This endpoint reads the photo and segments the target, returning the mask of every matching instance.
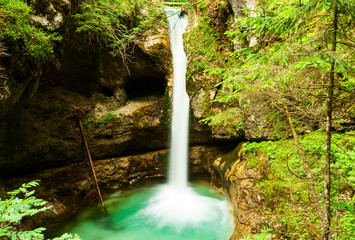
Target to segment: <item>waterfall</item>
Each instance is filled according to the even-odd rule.
[[[87,219],[75,226],[71,233],[78,233],[83,239],[92,240],[102,239],[109,240],[180,240],[184,239],[195,240],[229,240],[234,228],[232,217],[229,211],[227,199],[221,196],[211,189],[208,185],[188,183],[187,179],[188,161],[188,140],[189,100],[185,86],[186,65],[187,59],[183,47],[183,36],[187,23],[187,15],[180,14],[180,10],[170,9],[166,11],[169,21],[169,31],[174,70],[173,87],[173,114],[172,119],[170,164],[168,174],[168,183],[148,188],[138,189],[126,194],[120,191],[106,201],[110,215],[98,218],[91,216],[86,212],[77,219]],[[71,228],[74,223],[68,223]],[[95,214],[91,209],[90,213]]]
[[[183,34],[187,25],[187,14],[180,14],[180,10],[168,8],[166,11],[169,21],[169,33],[171,49],[173,60],[174,75],[173,80],[173,108],[171,139],[171,152],[169,161],[168,184],[160,186],[155,194],[148,200],[147,205],[144,209],[138,212],[139,218],[150,219],[146,222],[157,228],[162,229],[168,228],[173,230],[177,233],[181,233],[185,228],[187,231],[203,229],[209,232],[210,226],[215,225],[216,221],[222,224],[221,229],[230,229],[231,218],[230,218],[227,201],[201,195],[196,192],[192,187],[188,185],[188,157],[189,99],[186,92],[185,81],[187,57],[184,52],[183,45]],[[213,236],[212,239],[218,239]]]
[[[172,111],[173,109],[171,136],[171,151],[168,176],[168,183],[176,187],[183,188],[187,186],[188,170],[188,151],[189,105],[189,98],[186,92],[185,81],[187,57],[186,57],[183,46],[183,34],[187,25],[187,14],[179,14],[181,10],[171,9],[166,10],[169,22],[169,33],[171,49],[173,61],[174,74],[173,81],[173,104]]]

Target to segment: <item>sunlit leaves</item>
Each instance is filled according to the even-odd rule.
[[[8,192],[9,198],[7,199],[0,199],[0,237],[1,239],[6,237],[11,239],[18,240],[16,239],[25,240],[44,240],[43,232],[47,229],[43,227],[39,227],[29,231],[18,231],[16,227],[20,224],[22,219],[25,217],[30,217],[40,212],[45,211],[50,208],[44,200],[36,198],[34,195],[35,191],[29,189],[39,186],[39,181],[35,180],[28,183],[24,183],[19,188],[12,191]],[[80,237],[77,235],[65,234],[60,237],[53,239],[56,240],[80,240]]]
[[[227,36],[232,38],[235,42],[244,43],[242,48],[237,49],[229,54],[227,68],[219,72],[223,81],[219,83],[220,93],[214,101],[229,104],[234,107],[238,105],[236,100],[250,101],[254,97],[259,97],[263,94],[263,101],[267,101],[270,107],[269,111],[276,111],[274,115],[284,116],[283,102],[291,106],[295,118],[315,122],[323,120],[319,110],[323,108],[323,103],[326,92],[325,80],[329,73],[332,63],[335,63],[334,71],[336,76],[336,94],[344,102],[349,102],[349,96],[354,93],[355,86],[354,73],[354,51],[355,47],[353,33],[355,10],[352,4],[355,1],[320,1],[316,0],[298,1],[279,1],[269,0],[262,3],[256,10],[244,9],[246,17],[240,17],[232,30],[226,32]],[[332,27],[334,5],[338,4],[339,13],[337,37],[337,51],[331,51],[333,31]],[[347,104],[349,111],[347,115],[351,114],[352,108]],[[245,44],[245,40],[249,40],[249,44]],[[207,72],[218,72],[213,70]],[[279,106],[275,103],[280,102]]]
[[[134,45],[140,40],[141,34],[149,28],[152,30],[161,27],[165,19],[162,5],[159,1],[153,2],[145,0],[140,1],[128,0],[102,0],[98,1],[94,0],[86,0],[81,3],[79,12],[74,15],[77,27],[76,32],[83,33],[87,36],[90,44],[94,45],[97,44],[101,47],[109,50],[113,56],[120,56],[125,61],[129,61],[130,55]]]
[[[302,238],[302,236],[309,236],[305,239],[312,239],[311,235],[317,236],[320,222],[315,220],[314,210],[309,202],[309,193],[307,189],[307,184],[304,178],[306,175],[303,169],[301,161],[297,152],[297,148],[291,140],[284,140],[280,141],[275,141],[253,142],[247,143],[243,149],[245,160],[252,165],[257,160],[259,155],[267,155],[269,159],[268,164],[264,165],[267,170],[267,175],[258,181],[257,187],[265,192],[265,204],[278,214],[273,216],[273,221],[282,223],[287,231],[278,232],[279,229],[273,229],[273,233],[280,235],[296,238]],[[332,185],[331,198],[332,214],[336,215],[338,219],[333,219],[333,227],[332,231],[337,233],[338,239],[346,239],[355,233],[354,222],[355,224],[354,205],[355,199],[352,192],[355,187],[355,132],[351,131],[344,134],[333,134],[333,145],[332,149],[333,161],[331,164],[332,174]],[[301,144],[307,156],[307,160],[314,174],[314,179],[316,190],[321,191],[323,183],[322,182],[322,163],[324,159],[325,144],[324,133],[320,131],[300,137]]]
[[[42,62],[53,58],[54,54],[53,48],[56,41],[60,41],[62,38],[55,33],[49,28],[44,26],[39,27],[33,25],[31,17],[34,10],[23,1],[19,0],[0,0],[0,38],[5,44],[8,51],[11,52],[21,51],[24,55],[28,56],[31,61],[35,62]]]

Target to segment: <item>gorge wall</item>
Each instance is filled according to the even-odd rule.
[[[28,66],[24,65],[17,75],[7,71],[10,76],[7,80],[7,87],[9,94],[1,99],[0,172],[10,175],[62,166],[81,161],[85,156],[76,120],[76,112],[72,106],[85,107],[90,107],[83,120],[85,133],[94,159],[100,159],[119,156],[125,154],[168,148],[170,120],[171,70],[171,59],[166,30],[162,30],[162,34],[158,36],[147,33],[135,48],[131,61],[128,65],[118,57],[114,58],[106,51],[92,46],[86,45],[79,34],[70,33],[69,38],[64,40],[57,58],[57,64],[36,75],[31,74]],[[69,13],[76,7],[66,1],[60,3],[56,1],[49,7],[62,16],[59,21],[54,18],[50,21],[45,17],[41,18],[42,24],[51,24],[57,28],[73,28]],[[192,119],[191,144],[204,144],[213,142],[208,129]],[[7,68],[11,70],[14,64],[10,62],[17,56],[11,56]]]
[[[171,108],[172,64],[166,29],[160,29],[158,34],[148,30],[137,39],[130,63],[125,62],[119,57],[113,57],[109,50],[86,42],[83,35],[76,33],[72,17],[78,8],[77,1],[52,0],[45,7],[46,16],[33,16],[33,24],[47,25],[63,34],[63,41],[55,48],[56,64],[32,65],[19,55],[1,56],[1,63],[6,69],[7,78],[1,79],[0,90],[0,193],[14,189],[24,182],[36,179],[43,180],[37,194],[55,207],[32,223],[40,225],[44,218],[51,218],[71,211],[81,204],[77,200],[91,195],[94,185],[91,178],[86,153],[77,124],[77,113],[73,106],[86,108],[85,114],[82,119],[85,134],[95,166],[100,184],[107,193],[153,180],[160,181],[165,178],[166,160],[168,156]],[[245,44],[252,44],[253,38],[243,43],[229,43],[224,32],[232,29],[236,18],[243,17],[242,8],[255,8],[258,2],[253,0],[221,0],[217,1],[207,1],[191,8],[189,12],[189,26],[185,35],[186,52],[189,60],[187,88],[191,103],[190,126],[190,172],[192,178],[208,180],[228,194],[232,205],[236,222],[236,231],[231,239],[238,239],[245,235],[258,232],[262,225],[262,215],[259,211],[263,204],[263,192],[253,187],[266,170],[262,167],[248,168],[242,155],[243,141],[274,140],[291,136],[289,129],[283,125],[280,129],[275,119],[270,118],[270,106],[266,98],[267,93],[250,92],[247,98],[235,102],[236,107],[229,114],[229,121],[210,126],[202,119],[226,109],[224,105],[214,101],[224,89],[219,84],[223,79],[208,72],[210,68],[222,67],[229,52]],[[300,132],[307,133],[318,127],[318,123],[306,122]],[[267,166],[268,158],[261,154],[256,157]],[[221,56],[217,61],[210,53]],[[342,117],[339,110],[334,118]]]
[[[73,106],[87,108],[86,115],[82,119],[85,134],[98,176],[98,180],[107,193],[153,179],[165,179],[166,161],[169,147],[171,87],[172,86],[171,59],[167,32],[163,28],[160,35],[155,35],[147,31],[134,49],[131,62],[127,65],[119,58],[112,57],[107,50],[87,45],[83,40],[81,35],[70,31],[74,28],[71,16],[77,9],[77,5],[66,0],[52,1],[46,7],[47,15],[33,17],[34,24],[49,25],[59,31],[67,31],[64,39],[58,48],[56,64],[41,66],[32,66],[25,62],[21,63],[17,55],[6,56],[2,63],[6,68],[7,77],[2,84],[0,103],[0,151],[1,195],[25,182],[40,178],[41,183],[37,196],[46,200],[53,206],[51,210],[31,221],[24,224],[24,228],[43,224],[43,219],[49,219],[70,212],[81,204],[77,200],[91,195],[94,186],[90,174],[86,153],[77,124],[77,113]],[[209,180],[214,171],[208,163],[213,163],[217,155],[227,151],[245,137],[243,134],[231,137],[212,134],[212,128],[200,122],[204,93],[203,85],[207,78],[200,78],[193,82],[203,91],[197,95],[191,96],[192,108],[190,131],[190,170],[191,178]],[[198,19],[198,14],[192,11],[190,15],[190,19]],[[214,90],[209,89],[211,97]]]

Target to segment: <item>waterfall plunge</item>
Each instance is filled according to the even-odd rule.
[[[228,225],[230,218],[227,200],[225,201],[200,195],[195,192],[193,188],[189,187],[187,182],[188,176],[188,145],[189,99],[186,92],[185,81],[187,59],[183,47],[183,34],[187,25],[187,14],[179,14],[181,10],[171,9],[166,10],[169,21],[169,32],[170,42],[173,59],[174,74],[173,83],[173,109],[171,139],[171,152],[169,164],[168,183],[159,188],[156,194],[149,200],[146,208],[138,214],[150,219],[149,222],[159,228],[163,228],[169,226],[179,232],[187,228],[197,229],[204,225],[216,220],[220,220],[220,223]]]

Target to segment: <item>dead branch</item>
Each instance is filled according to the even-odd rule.
[[[83,142],[85,146],[88,157],[93,175],[95,184],[100,201],[103,208],[106,214],[107,214],[107,210],[104,204],[104,202],[101,193],[96,175],[95,169],[93,163],[89,149],[84,133],[81,120],[86,114],[85,115],[85,111],[87,111],[91,109],[91,107],[77,107],[73,105],[72,106],[77,112],[77,119],[79,128]]]
[[[306,178],[295,173],[291,170],[289,166],[289,162],[287,158],[287,168],[289,172],[298,178],[303,179],[304,179]]]
[[[316,209],[316,211],[320,220],[323,221],[324,217],[322,213],[322,211],[318,201],[313,181],[312,174],[310,170],[306,160],[306,156],[300,143],[292,121],[292,119],[288,110],[288,108],[286,104],[284,104],[286,112],[287,118],[289,122],[294,138],[295,143],[298,149],[299,153],[303,166],[304,169],[306,173],[306,177],[310,194],[311,200],[314,204]]]

